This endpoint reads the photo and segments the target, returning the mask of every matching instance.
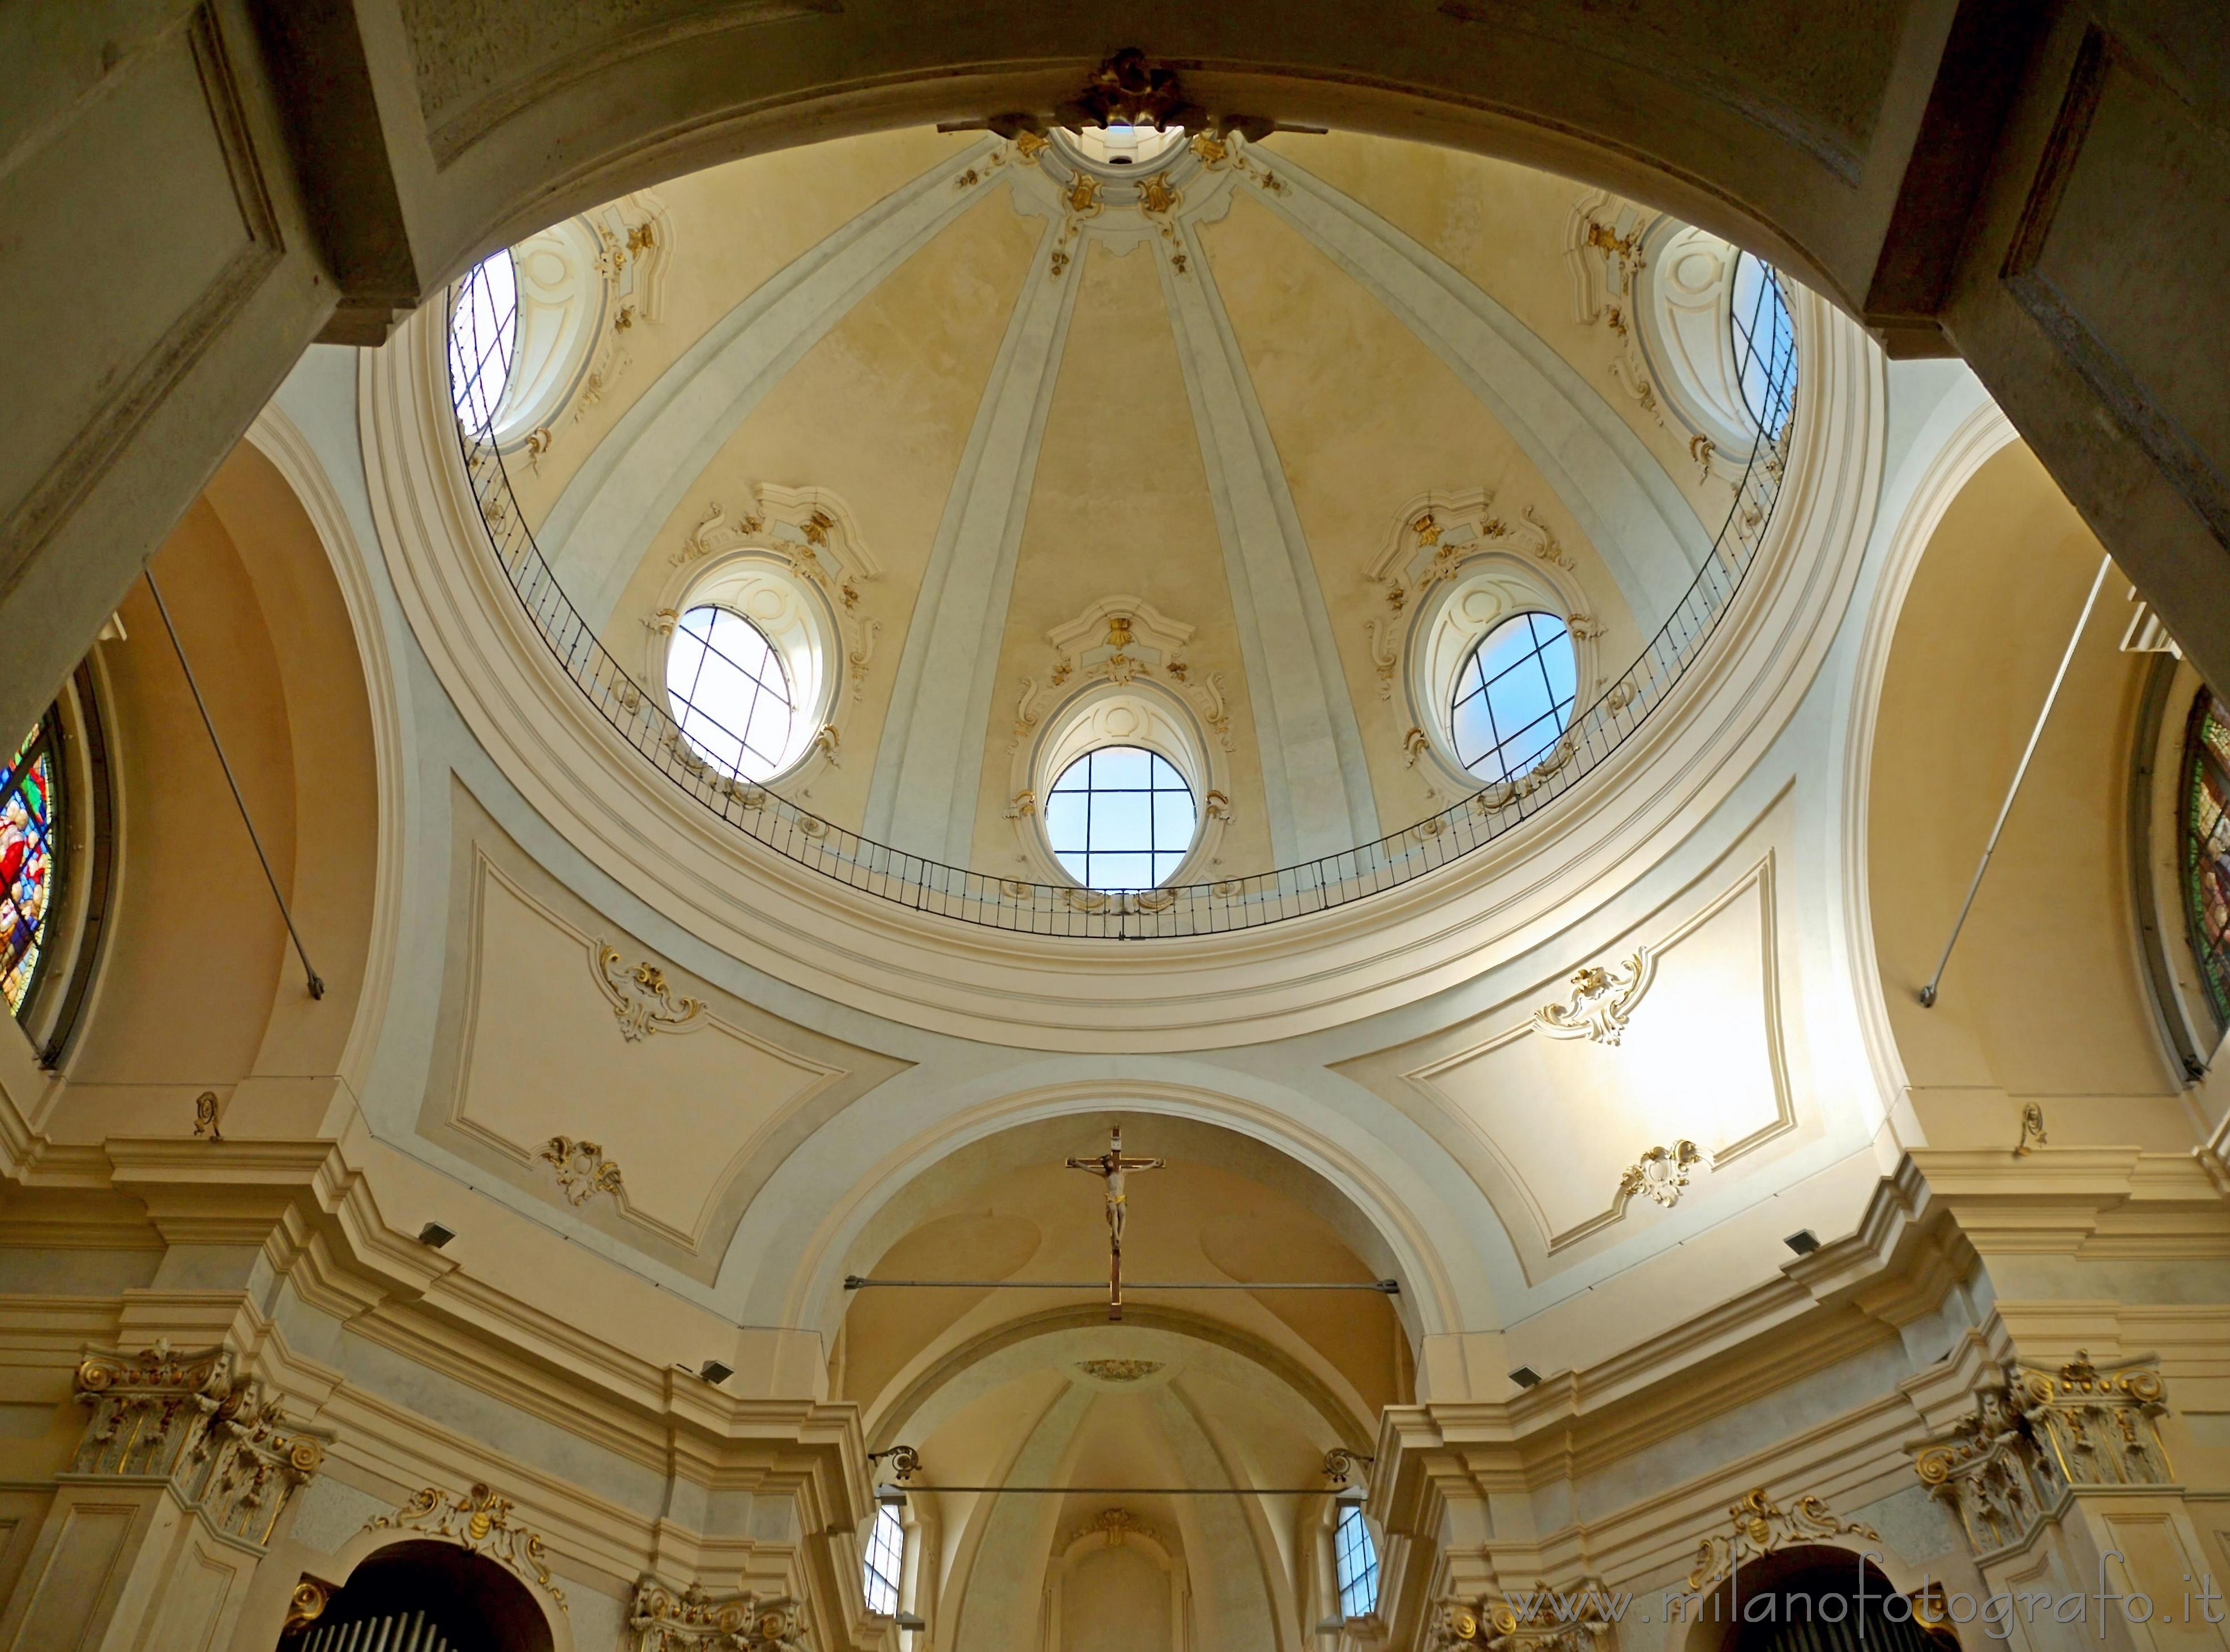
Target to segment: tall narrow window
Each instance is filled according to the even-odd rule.
[[[1335,1577],[1342,1617],[1350,1618],[1366,1617],[1376,1609],[1378,1588],[1378,1561],[1361,1504],[1350,1501],[1343,1505],[1334,1534]]]
[[[51,712],[25,739],[0,772],[0,996],[10,1014],[23,1015],[47,954],[50,915],[56,890],[58,829],[60,816],[57,720]]]
[[[863,1579],[867,1610],[886,1617],[896,1616],[899,1609],[899,1591],[903,1564],[904,1529],[897,1510],[888,1505],[879,1505],[866,1550]]]
[[[2230,726],[2214,695],[2201,689],[2194,705],[2186,735],[2182,790],[2182,870],[2188,933],[2204,992],[2218,1028],[2230,1025]]]
[[[1463,767],[1487,784],[1514,779],[1530,771],[1550,752],[1569,722],[1576,694],[1576,660],[1568,626],[1554,615],[1536,611],[1519,614],[1499,623],[1481,640],[1458,672],[1451,712],[1451,738]]]

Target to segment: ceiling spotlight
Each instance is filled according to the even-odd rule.
[[[429,1222],[422,1226],[417,1236],[419,1242],[431,1248],[438,1249],[444,1247],[456,1236],[453,1230],[436,1222]]]
[[[1808,1255],[1821,1248],[1821,1242],[1812,1229],[1805,1229],[1786,1236],[1783,1242],[1798,1256]]]
[[[1529,1366],[1522,1365],[1509,1372],[1509,1379],[1521,1389],[1528,1390],[1542,1382],[1541,1376]]]
[[[716,1359],[708,1359],[699,1368],[698,1374],[706,1383],[715,1385],[721,1384],[733,1374],[733,1368]]]
[[[895,1627],[902,1631],[918,1631],[925,1630],[927,1627],[926,1621],[913,1612],[901,1611],[895,1615],[893,1621]]]
[[[905,1488],[896,1485],[886,1483],[875,1487],[875,1502],[881,1506],[903,1509],[906,1505],[906,1494]]]

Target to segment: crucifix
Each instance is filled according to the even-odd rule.
[[[1166,1160],[1126,1156],[1122,1151],[1120,1128],[1112,1128],[1110,1150],[1105,1154],[1092,1158],[1067,1158],[1066,1167],[1084,1170],[1105,1179],[1105,1217],[1110,1231],[1111,1260],[1109,1320],[1122,1320],[1121,1244],[1127,1217],[1125,1182],[1127,1172],[1163,1168]]]

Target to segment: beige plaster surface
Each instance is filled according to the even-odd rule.
[[[943,158],[975,141],[970,135],[944,135],[919,127],[830,141],[753,157],[669,179],[654,191],[676,223],[675,244],[668,249],[660,320],[633,326],[616,339],[629,360],[599,400],[564,414],[550,452],[536,464],[513,463],[511,479],[531,525],[538,525],[589,455],[656,379],[743,299],[835,230]]]
[[[1025,863],[1005,811],[1012,796],[1014,710],[1026,677],[1044,683],[1058,658],[1047,636],[1104,596],[1131,595],[1196,631],[1184,655],[1195,683],[1221,672],[1234,748],[1229,753],[1233,814],[1208,879],[1267,869],[1272,860],[1255,727],[1222,550],[1154,251],[1141,246],[1120,255],[1097,242],[1064,278],[1080,282],[1030,493],[985,745],[976,824],[976,866],[1018,869]]]
[[[1015,213],[1003,191],[992,191],[867,295],[779,381],[687,490],[619,599],[606,630],[607,645],[634,670],[643,654],[641,621],[661,604],[658,594],[674,571],[669,560],[715,501],[743,512],[757,482],[825,488],[845,501],[886,577],[862,586],[859,616],[879,623],[870,670],[836,766],[811,782],[811,807],[838,825],[858,828],[912,608],[969,431],[1041,226]]]
[[[2044,1100],[2055,1140],[2130,1143],[2171,1150],[2191,1144],[2191,1120],[2175,1095],[2137,957],[2124,809],[2143,657],[2118,652],[2120,577],[2111,568],[1931,1010],[1917,1003],[1917,991],[1933,971],[2103,552],[2028,450],[2016,444],[1988,460],[1945,513],[1906,597],[1882,694],[1867,824],[1874,936],[1890,1017],[1930,1140],[1949,1145],[2017,1141],[2021,1101]]]
[[[1333,625],[1348,693],[1357,712],[1382,829],[1395,832],[1440,807],[1405,758],[1404,736],[1413,718],[1403,691],[1382,698],[1365,620],[1389,616],[1382,595],[1364,576],[1400,526],[1405,505],[1424,493],[1485,487],[1495,491],[1497,509],[1512,516],[1531,505],[1575,561],[1592,616],[1607,627],[1599,655],[1614,672],[1638,654],[1642,640],[1614,583],[1572,517],[1524,453],[1447,365],[1365,289],[1242,190],[1224,221],[1205,227],[1202,237],[1305,531]]]

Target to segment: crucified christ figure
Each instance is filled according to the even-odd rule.
[[[1102,1178],[1105,1184],[1105,1217],[1110,1231],[1111,1257],[1111,1320],[1121,1320],[1120,1251],[1127,1218],[1126,1174],[1131,1171],[1164,1168],[1165,1159],[1126,1156],[1122,1151],[1120,1126],[1112,1128],[1109,1152],[1094,1158],[1067,1158],[1066,1167],[1084,1170]]]

